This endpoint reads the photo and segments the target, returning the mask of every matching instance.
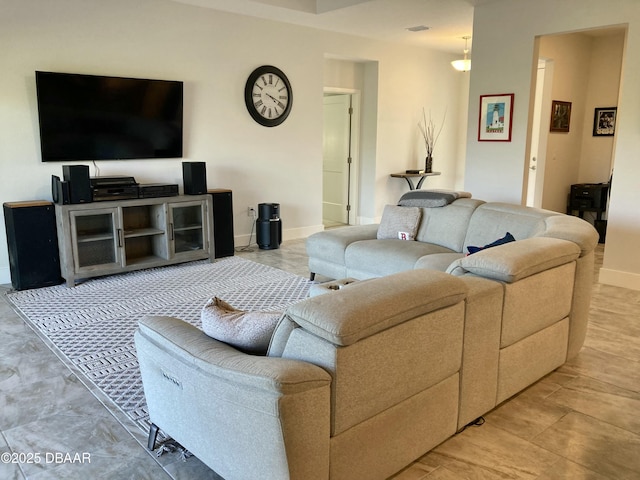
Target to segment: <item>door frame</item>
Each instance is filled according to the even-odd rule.
[[[322,96],[339,94],[350,95],[352,112],[351,120],[350,141],[351,163],[349,170],[349,182],[348,203],[350,206],[347,217],[348,225],[353,225],[357,224],[359,205],[359,188],[360,166],[360,131],[361,91],[354,89],[331,87],[324,87]],[[320,201],[324,201],[323,197]]]

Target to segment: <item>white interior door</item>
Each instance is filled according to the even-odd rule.
[[[553,62],[539,58],[536,82],[532,126],[531,142],[526,200],[526,206],[541,208],[544,185],[544,174],[546,159],[547,139],[549,129],[550,109],[551,102],[550,97],[553,69]]]
[[[536,88],[534,102],[534,108],[531,141],[527,190],[527,196],[526,205],[531,207],[535,206],[535,191],[539,142],[543,84],[544,80],[544,62],[539,62],[537,73]]]
[[[351,143],[351,94],[331,94],[324,97],[324,109],[323,162],[323,221],[326,226],[349,224],[350,193]]]

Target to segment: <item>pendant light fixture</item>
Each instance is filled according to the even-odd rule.
[[[468,40],[472,37],[468,36],[464,36],[463,39],[465,40],[464,57],[463,59],[452,61],[451,63],[454,68],[459,71],[465,72],[470,71],[471,67],[471,61],[468,57],[468,52],[469,52],[467,44]]]

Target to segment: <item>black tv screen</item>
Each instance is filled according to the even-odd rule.
[[[183,146],[183,82],[159,80],[113,77],[36,71],[36,82],[42,161],[147,159],[152,158],[182,158]]]

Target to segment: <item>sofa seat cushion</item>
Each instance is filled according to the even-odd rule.
[[[345,251],[348,245],[356,241],[367,239],[375,239],[377,235],[378,227],[377,223],[372,225],[352,226],[337,228],[315,233],[309,236],[306,241],[306,249],[309,257],[327,260],[335,263],[344,264],[344,259]]]
[[[414,266],[414,269],[425,269],[436,270],[446,272],[449,266],[455,261],[465,256],[464,254],[455,252],[453,253],[433,253],[422,257],[417,260]]]
[[[450,249],[438,245],[421,242],[410,242],[392,239],[384,240],[367,240],[355,242],[348,246],[345,253],[345,261],[348,275],[360,279],[365,278],[361,272],[368,272],[368,277],[375,276],[384,276],[408,270],[413,270],[417,260],[426,255],[437,253],[454,253]]]

